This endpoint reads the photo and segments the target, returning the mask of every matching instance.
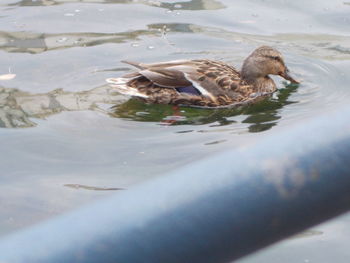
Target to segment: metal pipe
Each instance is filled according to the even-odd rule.
[[[127,263],[150,262],[154,263],[191,262],[229,262],[311,226],[347,211],[350,207],[350,123],[348,119],[350,115],[350,107],[288,129],[272,136],[267,136],[256,145],[223,153],[193,164],[167,175],[136,186],[128,190],[119,192],[111,197],[38,225],[5,237],[0,240],[0,262],[51,263],[68,262],[110,262]]]

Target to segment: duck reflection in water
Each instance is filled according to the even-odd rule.
[[[298,103],[289,99],[290,95],[298,89],[298,84],[288,84],[284,81],[284,88],[279,89],[272,97],[268,97],[263,100],[252,105],[245,105],[233,108],[203,109],[190,107],[156,104],[146,104],[136,99],[132,99],[122,104],[113,107],[113,112],[109,114],[114,117],[129,119],[134,121],[153,122],[157,122],[163,125],[194,125],[213,124],[210,126],[224,126],[237,122],[231,118],[238,115],[246,115],[245,119],[241,122],[249,124],[248,132],[258,132],[267,130],[275,126],[280,118],[279,110],[285,106],[294,103]]]

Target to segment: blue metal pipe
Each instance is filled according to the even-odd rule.
[[[149,262],[156,263],[189,262],[214,263],[231,261],[346,211],[350,208],[350,118],[350,107],[281,132],[277,135],[266,137],[256,145],[247,148],[233,150],[193,164],[175,172],[118,193],[109,198],[38,225],[5,237],[0,242],[0,262],[51,263],[72,262],[109,262],[128,263]]]

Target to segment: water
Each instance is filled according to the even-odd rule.
[[[218,152],[253,144],[265,136],[304,122],[349,102],[350,34],[350,4],[343,1],[236,1],[196,0],[180,2],[173,1],[57,0],[2,0],[0,6],[0,75],[11,74],[0,81],[0,137],[2,147],[0,169],[0,198],[2,211],[0,215],[0,234],[7,234],[115,192],[119,188],[127,189],[138,183]],[[276,82],[280,89],[273,97],[252,106],[228,110],[210,110],[187,108],[176,109],[165,105],[145,105],[136,101],[130,101],[109,89],[105,84],[106,78],[119,76],[132,70],[129,66],[121,63],[122,59],[149,62],[188,58],[205,58],[223,60],[239,68],[244,58],[259,45],[272,45],[282,52],[291,71],[302,83],[298,86],[289,85],[276,77]],[[340,245],[331,237],[337,235],[339,240],[347,241],[345,233],[338,229],[350,220],[348,216],[320,227],[321,235],[310,235],[285,242],[241,262],[294,262],[331,262],[321,244],[331,247]],[[349,256],[345,248],[332,255],[340,262]],[[318,253],[310,252],[314,248]]]

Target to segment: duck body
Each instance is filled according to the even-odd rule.
[[[242,68],[242,72],[223,62],[204,59],[188,60],[180,60],[149,64],[139,63],[127,61],[122,61],[139,69],[138,71],[125,75],[120,78],[110,78],[106,81],[120,93],[140,99],[147,103],[170,104],[203,107],[223,107],[253,103],[273,93],[277,89],[273,80],[264,72],[260,74],[261,68],[256,67],[261,61],[254,63],[253,59],[256,59],[255,52],[260,50],[259,55],[264,49],[268,51],[274,51],[272,55],[277,55],[281,57],[279,52],[269,47],[260,47],[249,56],[245,61]],[[276,56],[264,58],[268,61],[272,59],[272,62],[281,64],[282,69],[276,66],[278,73],[287,72],[282,59],[277,61]],[[297,82],[288,75],[291,81]]]

